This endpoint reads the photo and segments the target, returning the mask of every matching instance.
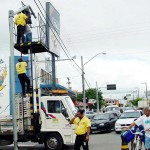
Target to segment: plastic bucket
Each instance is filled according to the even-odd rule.
[[[126,131],[121,133],[121,138],[127,143],[131,142],[134,138],[134,134],[132,134],[130,130]]]

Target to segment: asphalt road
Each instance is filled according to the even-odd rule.
[[[116,134],[113,130],[111,133],[95,133],[90,135],[89,149],[92,150],[120,150],[121,148],[121,141],[120,134]],[[29,143],[20,143],[19,146],[19,150],[44,150],[44,146],[42,145],[37,144],[28,142]],[[11,145],[12,146],[8,146],[2,147],[0,145],[0,150],[13,150],[13,146]],[[73,146],[67,146],[63,149],[66,150],[73,150]]]

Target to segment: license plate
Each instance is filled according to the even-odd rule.
[[[97,129],[97,127],[91,127],[91,129]]]

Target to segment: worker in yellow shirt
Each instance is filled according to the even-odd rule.
[[[15,22],[17,26],[17,44],[20,44],[20,40],[22,39],[22,43],[24,43],[25,37],[24,39],[25,27],[27,18],[29,18],[23,13],[21,12],[17,14],[15,18]]]
[[[89,137],[90,133],[91,123],[89,119],[85,116],[84,117],[84,112],[86,111],[82,110],[78,110],[78,111],[74,117],[74,119],[73,117],[70,121],[70,124],[75,124],[75,130],[76,138],[74,148],[74,150],[80,150],[81,145],[83,148],[83,150],[89,150],[88,145]]]
[[[22,88],[23,97],[26,97],[25,93],[26,93],[29,93],[30,89],[30,79],[27,77],[26,72],[27,62],[23,62],[22,58],[20,58],[19,57],[18,62],[16,65],[16,69],[18,76],[19,79],[21,84]],[[25,82],[27,84],[27,88],[26,92],[25,91]]]

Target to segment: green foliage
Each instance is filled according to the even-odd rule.
[[[127,107],[131,107],[133,105],[130,103],[128,103],[124,106]]]
[[[85,96],[86,94],[85,98],[86,96],[86,101],[88,101],[90,99],[96,99],[96,89],[94,88],[90,88],[86,90],[85,91]],[[102,94],[101,90],[100,92],[99,90],[98,93],[99,103],[100,109],[102,105],[104,105]],[[81,93],[77,94],[77,101],[83,101],[83,95],[84,94]]]
[[[78,93],[77,96],[77,101],[82,101],[83,95],[82,93]]]
[[[140,98],[138,98],[131,101],[131,102],[134,106],[138,106],[138,101],[139,101],[143,100]]]

